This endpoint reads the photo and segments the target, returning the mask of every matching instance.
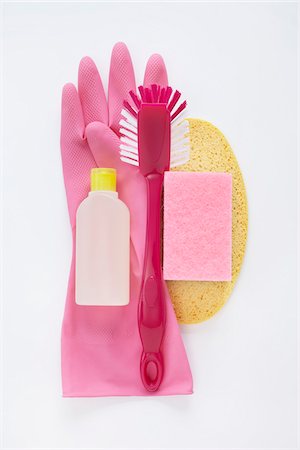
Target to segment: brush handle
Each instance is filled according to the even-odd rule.
[[[141,378],[145,387],[148,391],[156,391],[160,386],[163,376],[164,369],[163,358],[161,352],[161,346],[164,334],[166,317],[165,300],[165,292],[164,283],[162,275],[160,251],[161,253],[161,196],[163,180],[163,174],[154,173],[145,177],[147,185],[147,217],[146,238],[143,273],[138,315],[139,330],[143,348],[140,365]]]

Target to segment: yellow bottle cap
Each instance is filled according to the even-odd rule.
[[[91,171],[91,191],[116,191],[116,170],[112,168],[93,168]]]

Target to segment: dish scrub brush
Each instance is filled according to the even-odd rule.
[[[123,118],[120,122],[121,143],[120,148],[120,157],[122,161],[139,167],[140,172],[145,178],[147,186],[147,219],[144,261],[138,312],[138,324],[143,350],[141,357],[140,366],[141,379],[146,389],[153,392],[158,389],[163,379],[164,367],[162,351],[162,344],[166,323],[165,291],[166,287],[163,279],[161,259],[161,197],[164,174],[169,168],[186,163],[189,159],[188,121],[182,119],[180,114],[186,107],[186,101],[177,106],[181,94],[170,87],[162,87],[153,83],[150,88],[139,86],[139,96],[131,90],[130,95],[132,102],[124,101]]]

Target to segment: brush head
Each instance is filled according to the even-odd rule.
[[[163,87],[153,84],[150,88],[138,87],[140,95],[130,92],[132,103],[125,101],[122,113],[123,118],[120,122],[120,132],[121,136],[120,155],[122,161],[141,167],[140,168],[141,173],[145,176],[151,173],[162,173],[172,167],[186,163],[189,159],[189,140],[188,135],[189,131],[188,122],[179,115],[186,107],[186,101],[176,106],[181,94],[177,91],[173,92],[171,87]]]
[[[168,169],[170,164],[170,114],[165,105],[163,104],[146,103],[141,105],[141,107],[138,113],[138,140],[139,162],[139,166],[141,173],[145,176],[153,172],[162,173]]]

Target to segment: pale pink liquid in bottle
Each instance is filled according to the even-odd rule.
[[[78,305],[115,306],[127,305],[129,301],[129,282],[130,274],[129,270],[130,226],[129,209],[118,197],[118,193],[113,189],[115,185],[115,171],[111,169],[92,169],[92,189],[88,196],[80,205],[77,211],[76,224],[76,269],[75,300]],[[114,172],[114,180],[111,178]]]

